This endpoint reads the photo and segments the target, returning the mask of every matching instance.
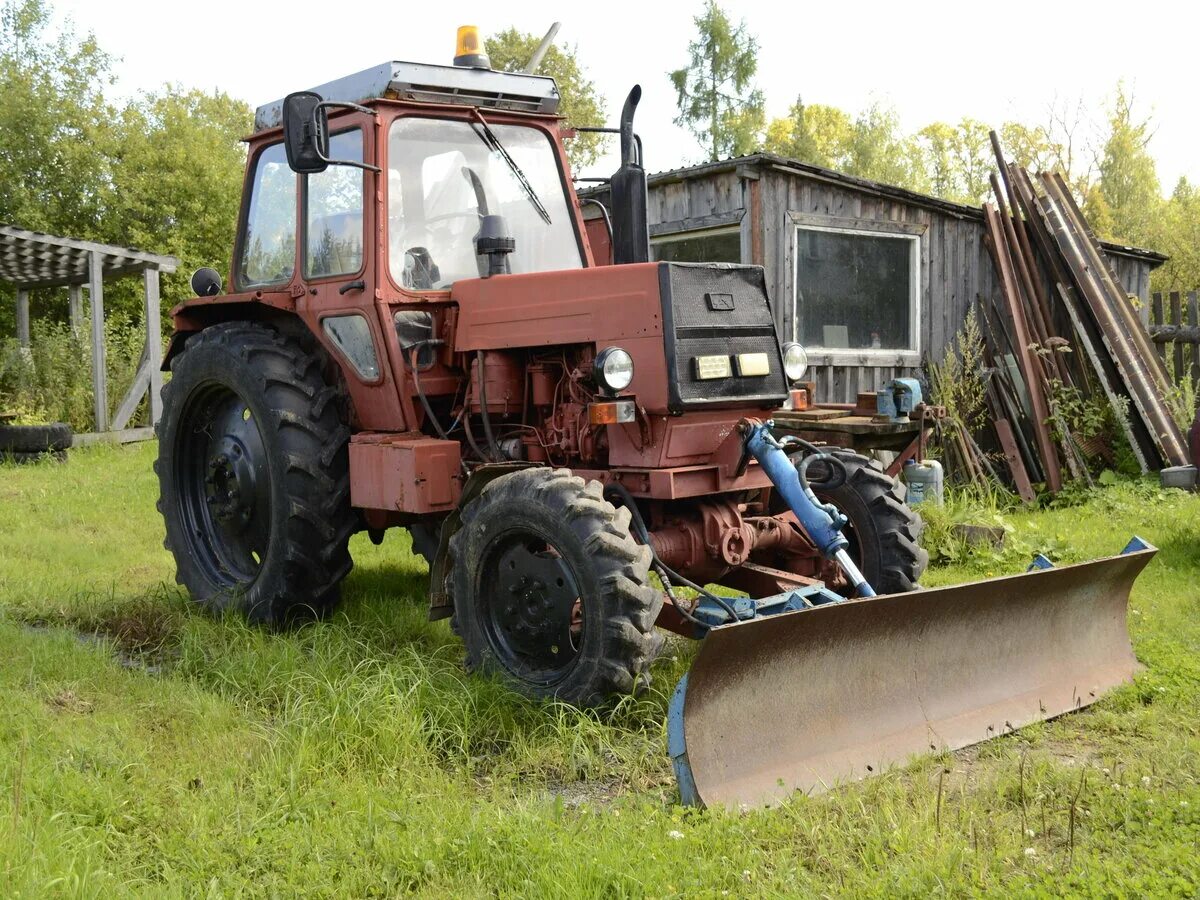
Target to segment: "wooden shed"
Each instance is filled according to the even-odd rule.
[[[781,337],[801,341],[808,349],[819,401],[852,402],[859,391],[875,390],[892,377],[917,374],[925,357],[940,358],[978,298],[1000,297],[993,264],[985,245],[982,210],[766,153],[762,153],[649,175],[648,212],[653,257],[660,260],[741,262],[763,265]],[[1149,305],[1149,273],[1167,258],[1152,251],[1107,244],[1103,247],[1126,290]],[[606,188],[599,186],[583,194],[606,202]]]

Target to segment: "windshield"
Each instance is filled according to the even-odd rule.
[[[583,263],[553,147],[547,135],[534,128],[498,124],[487,127],[467,121],[404,117],[393,123],[389,138],[389,257],[393,278],[405,288],[420,290],[448,289],[456,280],[479,277],[487,272],[487,260],[475,254],[474,241],[482,214],[503,215],[516,244],[508,258],[512,273],[581,268]],[[505,159],[505,150],[517,170]],[[489,139],[489,130],[500,148]]]

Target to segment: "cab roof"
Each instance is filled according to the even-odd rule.
[[[554,79],[550,77],[497,71],[489,69],[391,61],[313,88],[326,101],[359,103],[381,98],[457,104],[548,115],[556,114],[561,97]],[[282,125],[283,98],[257,108],[254,125],[256,133]]]

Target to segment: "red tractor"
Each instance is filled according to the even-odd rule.
[[[464,31],[454,67],[391,62],[259,108],[256,114],[228,294],[210,268],[193,276],[195,298],[175,308],[157,466],[166,536],[181,582],[206,609],[242,611],[253,622],[280,625],[329,612],[351,567],[348,539],[362,529],[377,543],[391,527],[406,528],[430,567],[431,618],[448,618],[465,644],[468,667],[497,673],[527,695],[591,706],[647,683],[659,625],[694,637],[752,618],[768,630],[772,613],[835,604],[845,596],[911,592],[926,564],[919,519],[904,503],[903,489],[865,457],[774,437],[763,422],[805,373],[806,355],[798,344],[781,344],[760,267],[649,262],[645,174],[631,122],[640,91],[631,92],[619,126],[623,163],[611,180],[611,233],[588,233],[570,173],[553,79],[490,70],[472,31]]]

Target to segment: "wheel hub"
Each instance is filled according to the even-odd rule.
[[[247,526],[253,514],[256,497],[255,471],[249,457],[240,441],[230,436],[225,436],[216,443],[206,465],[205,484],[205,499],[214,518],[228,528],[239,532]]]
[[[547,542],[523,536],[507,540],[489,555],[490,564],[480,568],[487,589],[489,629],[494,645],[514,662],[549,674],[564,669],[572,663],[578,651],[582,629],[581,600],[571,572],[563,559]]]

